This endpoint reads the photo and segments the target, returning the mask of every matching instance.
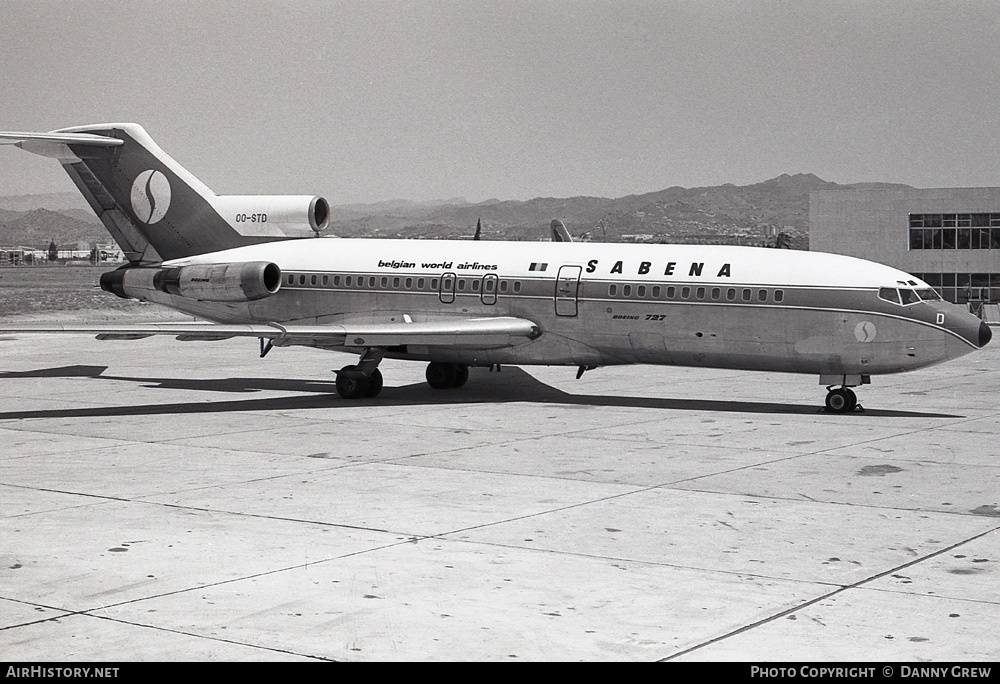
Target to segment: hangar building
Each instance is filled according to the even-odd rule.
[[[977,305],[1000,302],[1000,188],[954,188],[922,189],[897,187],[890,189],[838,190],[815,191],[810,194],[810,249],[859,257],[889,265],[913,274],[927,282],[949,301]]]

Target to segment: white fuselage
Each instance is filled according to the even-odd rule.
[[[261,244],[165,262],[164,266],[269,261],[281,267],[280,291],[259,301],[226,304],[197,301],[152,291],[146,298],[210,320],[227,323],[268,322],[306,324],[361,322],[431,321],[449,317],[512,316],[536,322],[543,335],[513,348],[478,351],[409,346],[387,350],[390,356],[480,365],[507,363],[593,366],[634,363],[669,364],[826,374],[878,374],[910,370],[954,358],[977,348],[980,321],[961,307],[940,301],[919,301],[906,305],[879,297],[880,288],[930,289],[907,273],[872,262],[832,254],[730,246],[605,244],[591,243],[399,240],[314,238]]]

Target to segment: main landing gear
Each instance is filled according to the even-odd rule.
[[[469,367],[463,364],[432,362],[428,364],[425,375],[427,381],[430,386],[435,389],[446,389],[459,388],[465,385],[469,377]]]
[[[853,390],[845,386],[836,389],[828,388],[828,393],[825,402],[826,410],[833,413],[848,413],[853,411],[859,407],[857,397]]]
[[[357,365],[349,365],[337,371],[336,388],[338,395],[345,399],[375,398],[383,388],[383,375],[377,367],[385,353],[378,350],[369,349],[362,357]],[[428,384],[435,389],[449,389],[463,387],[469,378],[469,367],[463,364],[432,362],[428,366],[425,374]]]

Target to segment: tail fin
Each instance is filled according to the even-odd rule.
[[[316,232],[326,227],[330,209],[320,197],[219,197],[159,148],[138,124],[125,123],[73,127],[45,133],[0,133],[0,143],[12,143],[25,150],[57,159],[132,263],[153,263],[268,241],[289,239],[282,227],[297,227],[302,223]],[[272,208],[270,225],[266,225],[269,214],[259,207]]]

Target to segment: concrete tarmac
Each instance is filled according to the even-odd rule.
[[[514,660],[825,661],[1000,660],[1000,445],[1000,344],[932,369],[875,379],[857,392],[866,411],[837,416],[821,411],[825,390],[814,377],[648,366],[596,369],[575,380],[572,368],[476,369],[462,390],[434,391],[423,382],[424,364],[384,361],[385,389],[376,401],[348,402],[333,394],[333,370],[355,357],[306,349],[276,349],[260,360],[256,340],[184,343],[167,338],[101,342],[85,336],[5,336],[0,348],[0,661]]]

